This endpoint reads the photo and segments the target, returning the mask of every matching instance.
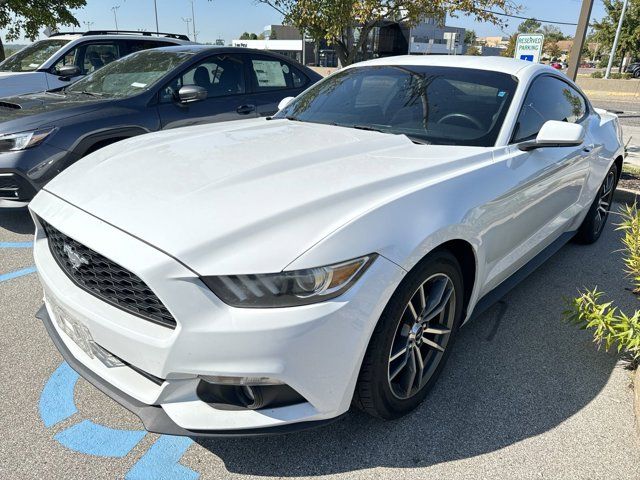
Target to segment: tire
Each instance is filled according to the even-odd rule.
[[[595,243],[600,237],[607,221],[613,196],[618,180],[618,169],[616,164],[614,163],[608,172],[603,183],[599,189],[593,202],[585,218],[576,235],[575,239],[578,243],[587,244]]]
[[[356,387],[353,403],[360,409],[373,416],[384,419],[398,418],[414,410],[424,399],[437,380],[448,357],[462,319],[464,290],[463,277],[459,263],[453,255],[446,251],[438,251],[429,255],[408,274],[393,295],[382,314],[372,336],[365,355]],[[424,364],[422,380],[418,381],[419,360],[415,352],[419,352]],[[429,321],[430,316],[441,308],[441,314]],[[404,370],[396,373],[406,361]],[[424,302],[420,293],[422,287],[424,292]],[[437,344],[442,351],[433,347],[433,343]],[[412,369],[416,377],[411,381]],[[415,316],[409,304],[415,309]],[[423,319],[427,323],[418,323]],[[406,351],[402,352],[403,345]]]
[[[633,72],[633,77],[636,78],[640,78],[640,68],[636,68]]]

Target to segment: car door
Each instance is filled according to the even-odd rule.
[[[275,114],[278,110],[278,105],[283,98],[296,96],[304,90],[310,83],[310,79],[291,63],[279,58],[266,55],[250,54],[248,58],[248,70],[251,80],[252,93],[249,104],[255,105],[258,116],[269,116]]]
[[[114,40],[101,40],[95,41],[85,42],[75,46],[64,53],[49,70],[47,74],[47,82],[50,90],[66,86],[81,78],[118,59],[125,54],[121,42]],[[71,78],[61,77],[58,72],[62,66],[74,65],[78,67],[80,71],[80,75]]]
[[[508,188],[504,194],[492,202],[490,209],[496,214],[496,226],[487,234],[487,290],[492,289],[511,275],[568,229],[569,225],[582,210],[581,195],[588,175],[590,160],[593,154],[593,147],[589,134],[589,124],[595,120],[582,94],[557,76],[545,74],[534,79],[529,89],[518,116],[509,146],[496,152],[497,168],[496,181],[504,181]],[[550,119],[582,124],[585,129],[585,140],[580,146],[539,148],[531,151],[522,151],[517,147],[519,143],[535,139],[543,124]]]
[[[251,118],[256,116],[255,106],[247,103],[243,55],[231,54],[218,54],[207,58],[193,66],[189,67],[161,89],[159,96],[158,110],[163,128],[173,128],[204,123],[227,121]],[[178,93],[181,87],[190,85],[199,86],[207,90],[207,98],[199,101],[188,103],[181,103],[178,97]]]

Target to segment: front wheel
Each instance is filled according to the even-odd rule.
[[[618,172],[617,165],[614,163],[608,172],[586,216],[575,237],[578,242],[585,244],[591,244],[596,242],[599,238],[604,230],[611,206],[614,192],[618,181]]]
[[[446,251],[432,253],[407,275],[385,309],[372,336],[363,363],[356,388],[354,404],[371,415],[385,419],[397,418],[410,412],[422,402],[436,381],[450,352],[454,337],[462,318],[463,304],[463,283],[461,269],[455,257]]]

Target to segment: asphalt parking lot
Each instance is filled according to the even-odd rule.
[[[639,442],[632,411],[631,376],[613,356],[595,350],[588,334],[562,323],[563,297],[574,294],[578,286],[597,286],[610,293],[610,298],[628,312],[637,307],[637,300],[625,288],[617,233],[610,225],[597,245],[587,247],[569,244],[482,317],[463,329],[439,384],[416,412],[396,422],[380,422],[356,411],[328,427],[286,436],[240,439],[195,440],[144,433],[136,417],[94,389],[64,364],[34,314],[41,303],[41,293],[31,256],[31,223],[25,211],[0,211],[0,310],[4,333],[0,338],[0,389],[2,434],[0,438],[0,478],[123,478],[212,479],[266,477],[293,478],[322,476],[328,478],[497,478],[640,478]]]

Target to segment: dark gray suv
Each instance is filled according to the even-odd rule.
[[[26,205],[40,188],[61,171],[82,157],[100,148],[123,139],[158,130],[205,123],[244,119],[274,114],[283,98],[297,95],[320,79],[320,75],[282,55],[242,48],[184,45],[137,52],[107,65],[70,86],[56,91],[0,99],[0,206],[18,207]]]

